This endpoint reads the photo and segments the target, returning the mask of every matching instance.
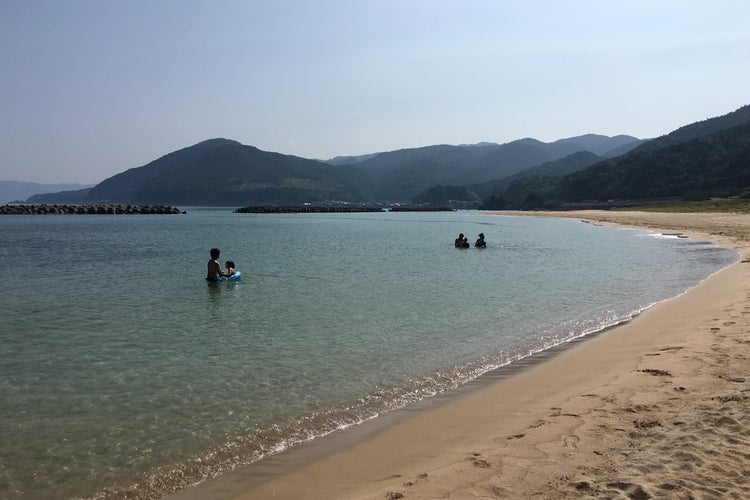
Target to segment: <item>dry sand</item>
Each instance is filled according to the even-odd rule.
[[[267,473],[275,466],[249,467],[178,494],[175,498],[297,499],[302,498],[383,499],[406,498],[719,498],[750,498],[750,338],[747,331],[750,312],[750,266],[742,261],[719,273],[682,296],[654,307],[629,323],[582,342],[543,363],[426,410],[419,410],[369,431],[369,436],[310,460],[298,449],[296,464],[284,466],[284,474]],[[643,226],[709,240],[739,250],[743,261],[750,256],[750,215],[724,214],[670,214],[588,211],[538,215],[573,217],[606,224]]]

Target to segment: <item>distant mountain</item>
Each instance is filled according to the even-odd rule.
[[[464,185],[436,185],[420,193],[413,199],[414,203],[422,203],[445,204],[453,201],[470,202],[501,193],[506,200],[515,202],[521,200],[531,191],[547,192],[557,186],[559,179],[568,174],[586,167],[600,161],[602,157],[588,151],[580,151],[557,160],[548,162],[528,168],[509,176],[480,183]],[[551,180],[546,178],[553,178],[558,180]]]
[[[488,181],[494,179],[501,179],[525,169],[546,162],[558,159],[578,150],[573,144],[564,144],[546,143],[530,138],[525,138],[501,145],[484,155],[480,164],[462,176],[457,176],[449,180],[452,185],[459,182],[468,183],[475,183]]]
[[[91,190],[91,186],[83,189],[68,191],[64,191],[52,193],[37,194],[30,197],[25,200],[25,204],[82,204],[86,202],[87,197]]]
[[[482,165],[463,176],[451,180],[452,185],[461,182],[475,183],[488,181],[494,179],[501,179],[517,174],[525,169],[545,163],[558,160],[578,152],[586,151],[603,156],[610,156],[610,151],[637,147],[642,141],[636,138],[623,135],[613,137],[591,134],[559,140],[551,143],[546,143],[529,138],[519,140],[499,146],[483,157]]]
[[[556,141],[551,145],[557,145],[568,144],[572,145],[572,152],[587,151],[603,157],[611,157],[626,153],[642,144],[644,141],[628,135],[619,135],[611,137],[593,134],[587,134],[580,136]]]
[[[477,164],[479,157],[469,148],[446,145],[432,146],[381,153],[369,159],[352,165],[372,179],[372,188],[375,199],[393,201],[407,201],[412,199],[414,195],[427,188],[457,176],[463,175]]]
[[[535,192],[541,195],[546,194],[558,185],[560,179],[569,174],[583,169],[600,161],[602,157],[588,151],[579,151],[556,161],[548,162],[524,170],[514,175],[505,178],[501,180],[498,187],[505,190],[504,197],[510,201],[519,201],[526,197],[530,192]]]
[[[508,185],[516,180],[529,177],[541,176],[562,177],[571,173],[582,169],[601,161],[603,157],[589,151],[579,151],[558,160],[543,163],[533,167],[528,168],[518,173],[503,179],[502,182]]]
[[[350,157],[338,157],[325,162],[265,151],[227,139],[212,139],[168,154],[141,167],[133,168],[109,178],[88,190],[72,190],[54,194],[35,195],[33,203],[117,203],[237,206],[256,204],[274,204],[321,203],[327,201],[366,202],[409,202],[434,186],[446,186],[429,195],[450,196],[464,193],[473,200],[493,191],[503,179],[509,179],[504,185],[523,176],[563,175],[590,159],[590,155],[611,156],[613,151],[623,151],[642,143],[639,139],[624,135],[613,137],[590,134],[548,143],[528,138],[504,144],[484,143],[457,146],[438,145]],[[521,174],[525,169],[557,161],[583,151],[587,154],[544,169]],[[458,190],[452,187],[468,186]]]
[[[93,185],[73,184],[68,183],[62,184],[45,184],[30,182],[26,182],[7,180],[9,181],[0,181],[0,203],[7,203],[15,201],[23,201],[35,194],[58,192],[68,190],[79,190]]]
[[[583,136],[546,143],[531,138],[523,139],[504,144],[485,143],[458,146],[440,145],[384,152],[350,165],[360,169],[373,179],[373,193],[377,199],[402,201],[413,199],[433,186],[477,184],[507,177],[530,167],[556,160],[577,152],[594,150],[602,156],[607,156],[611,150],[635,147],[641,143],[639,139],[624,135],[612,137],[590,134]]]
[[[267,152],[226,139],[212,139],[166,155],[144,166],[128,170],[105,180],[91,189],[84,202],[89,203],[114,202],[141,203],[161,203],[175,205],[198,205],[241,206],[246,204],[321,202],[325,200],[357,201],[371,198],[368,189],[369,179],[357,170],[277,153]]]
[[[355,156],[338,156],[324,161],[327,163],[333,165],[351,164],[355,164],[369,159],[375,156],[380,153],[374,153],[370,154]]]

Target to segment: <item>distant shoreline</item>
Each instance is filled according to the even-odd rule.
[[[456,211],[452,208],[439,206],[391,206],[387,207],[377,206],[333,206],[303,205],[299,206],[291,205],[255,205],[235,209],[233,213],[251,213],[262,214],[285,213],[377,213],[386,211],[399,212],[425,212],[448,211]]]

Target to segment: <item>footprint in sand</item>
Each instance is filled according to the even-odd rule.
[[[743,383],[747,380],[746,379],[742,377],[734,377],[727,375],[720,374],[719,376],[718,374],[718,378],[726,380],[730,382],[737,383]]]
[[[660,352],[667,351],[678,351],[684,349],[684,346],[667,346],[669,347],[665,347],[657,349],[657,351],[662,351]]]
[[[563,446],[566,447],[578,448],[578,443],[580,440],[579,436],[572,435],[563,437]]]
[[[379,482],[382,481],[387,481],[400,478],[403,477],[399,474],[395,474],[375,480]]]
[[[491,464],[488,461],[481,459],[474,458],[472,461],[472,465],[479,468],[491,468]]]
[[[417,483],[426,481],[428,477],[428,473],[424,473],[416,476],[417,477],[413,480],[405,482],[404,485],[406,487],[410,487],[416,485]]]
[[[596,490],[594,488],[588,481],[579,481],[571,484],[571,486],[577,491],[582,493],[586,493],[593,496]]]
[[[491,464],[487,461],[483,459],[479,458],[478,457],[482,454],[476,453],[474,453],[473,456],[466,459],[468,461],[474,466],[480,468],[491,468]]]
[[[668,377],[672,375],[671,372],[665,370],[653,369],[647,368],[649,369],[645,369],[637,370],[640,372],[652,375],[653,376],[666,376]]]
[[[656,419],[639,419],[633,421],[633,425],[638,429],[644,430],[653,428],[658,427],[663,427],[660,421]]]
[[[544,420],[539,419],[535,424],[530,425],[530,428],[538,428],[543,426],[547,424],[548,423]]]
[[[607,484],[607,487],[619,490],[625,493],[630,499],[637,500],[644,500],[652,498],[641,486],[636,484],[623,482],[613,482]]]

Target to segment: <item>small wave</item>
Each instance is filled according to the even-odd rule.
[[[555,336],[540,338],[536,348],[526,345],[515,351],[507,351],[427,376],[411,380],[400,386],[378,389],[350,404],[313,413],[303,417],[289,420],[261,429],[249,429],[232,437],[217,447],[179,464],[163,468],[147,475],[126,486],[106,488],[89,497],[82,497],[91,500],[117,499],[124,498],[142,500],[152,500],[185,489],[214,478],[245,465],[249,465],[298,445],[359,425],[382,415],[456,389],[488,373],[575,340],[590,336],[610,328],[627,322],[652,305],[624,316],[612,316],[596,325],[570,330]]]

